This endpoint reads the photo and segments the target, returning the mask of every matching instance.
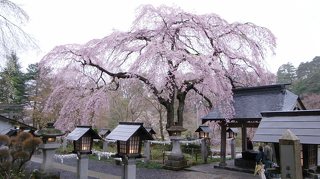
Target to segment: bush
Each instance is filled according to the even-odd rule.
[[[73,144],[69,144],[65,147],[67,148],[63,148],[62,146],[57,149],[56,152],[58,154],[67,154],[72,153],[73,149]]]
[[[167,151],[171,151],[172,146],[170,145],[156,144],[152,144],[151,147],[151,159],[154,160],[163,160],[163,152]]]
[[[29,133],[24,132],[20,132],[18,135],[10,138],[9,137],[4,135],[0,135],[0,143],[5,145],[1,147],[0,154],[0,178],[10,179],[13,178],[24,178],[25,176],[23,171],[24,169],[25,163],[29,161],[36,150],[37,148],[42,142],[40,138],[34,137]]]

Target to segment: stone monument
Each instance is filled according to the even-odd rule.
[[[296,135],[292,133],[289,129],[287,129],[279,140],[280,150],[280,158],[281,174],[281,178],[284,179],[302,179],[302,170],[300,154],[301,152],[301,148],[300,141]]]

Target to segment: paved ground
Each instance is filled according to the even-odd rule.
[[[173,171],[161,169],[155,169],[137,168],[137,179],[176,179],[180,178],[193,179],[251,179],[255,179],[260,178],[248,173],[239,172],[213,168],[213,164],[207,164],[203,165],[200,165],[188,168],[186,170],[178,171]],[[109,162],[93,160],[89,160],[89,178],[92,179],[100,178],[101,179],[120,179],[123,172],[122,166],[118,166],[114,164]],[[56,161],[53,166],[55,171],[59,171],[62,179],[72,179],[76,178],[76,159],[65,159],[63,164]],[[29,164],[28,168],[33,169],[39,169],[42,159],[38,157],[33,157],[31,162]]]

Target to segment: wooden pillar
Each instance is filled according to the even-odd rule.
[[[247,135],[247,131],[246,126],[242,124],[241,130],[242,138],[242,152],[246,151],[247,149],[247,139],[246,141]]]
[[[221,166],[225,166],[227,165],[226,162],[226,123],[227,122],[223,121],[220,123],[221,129],[221,142],[220,155],[220,159],[221,157],[219,165]]]

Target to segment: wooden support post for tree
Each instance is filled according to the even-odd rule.
[[[162,151],[162,155],[163,159],[162,164],[166,163],[165,162],[165,153],[166,152]]]
[[[198,159],[197,154],[197,152],[195,155],[196,159],[195,157],[196,161],[197,163],[197,157]]]

